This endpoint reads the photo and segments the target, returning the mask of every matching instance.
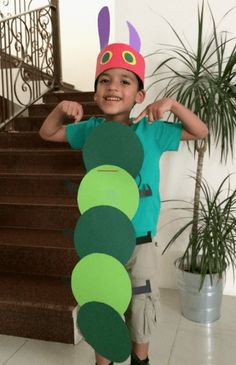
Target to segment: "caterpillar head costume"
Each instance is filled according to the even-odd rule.
[[[145,64],[143,56],[139,53],[141,45],[140,38],[135,28],[128,22],[127,23],[129,31],[129,44],[119,43],[108,44],[109,40],[110,30],[110,20],[109,11],[108,7],[103,7],[99,13],[98,18],[98,29],[100,42],[100,46],[101,50],[97,58],[96,70],[95,77],[95,90],[96,88],[96,81],[100,74],[109,69],[116,68],[121,68],[126,69],[134,73],[138,78],[143,88],[144,83],[145,71]]]

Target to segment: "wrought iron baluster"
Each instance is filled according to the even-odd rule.
[[[48,90],[61,87],[62,83],[61,58],[60,49],[60,33],[58,7],[58,0],[52,0],[52,4],[32,10],[28,10],[27,3],[29,7],[33,0],[27,2],[26,0],[21,4],[15,0],[13,12],[19,10],[24,12],[19,14],[2,18],[2,13],[0,9],[0,65],[1,69],[0,76],[1,114],[0,129],[2,129],[15,117],[24,111],[28,106],[43,96]]]

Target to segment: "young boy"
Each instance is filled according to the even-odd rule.
[[[126,44],[115,43],[108,46],[100,52],[97,61],[94,100],[103,112],[106,118],[91,118],[87,121],[80,122],[83,116],[82,106],[78,102],[66,101],[60,102],[48,116],[44,122],[39,132],[42,138],[50,141],[63,142],[68,141],[73,148],[81,149],[87,137],[92,130],[103,123],[108,122],[122,123],[132,128],[142,143],[144,151],[144,161],[140,173],[142,184],[150,188],[149,196],[141,198],[138,210],[132,222],[135,229],[138,243],[126,267],[129,273],[133,287],[142,287],[149,282],[151,290],[146,293],[133,295],[130,305],[126,314],[126,318],[133,343],[131,359],[131,365],[144,364],[149,364],[148,356],[149,342],[152,329],[156,322],[159,296],[156,282],[157,278],[155,260],[154,244],[151,240],[155,233],[160,207],[160,198],[158,190],[159,180],[159,161],[163,151],[178,150],[180,140],[192,140],[204,138],[208,132],[206,125],[193,113],[175,100],[169,98],[163,99],[148,105],[136,119],[130,119],[130,113],[134,105],[142,103],[145,97],[145,92],[143,88],[144,76],[144,59],[141,54]],[[172,112],[181,123],[168,123],[161,120],[166,112]],[[96,353],[96,365],[107,365],[113,363]],[[62,124],[69,120],[74,120],[75,123],[66,126]]]

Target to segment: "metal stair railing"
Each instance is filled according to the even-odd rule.
[[[45,6],[8,17],[0,20],[0,130],[4,129],[16,116],[18,116],[50,90],[60,88],[62,84],[61,57],[60,42],[59,9],[58,0],[52,0],[50,4]]]

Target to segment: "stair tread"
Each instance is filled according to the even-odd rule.
[[[62,179],[69,178],[74,179],[84,176],[84,172],[77,171],[79,172],[77,173],[64,172],[66,173],[60,172],[61,173],[43,172],[39,172],[41,173],[35,172],[31,172],[33,171],[27,172],[28,171],[22,172],[14,171],[12,172],[0,172],[0,179],[3,178],[11,178],[16,177],[21,179],[34,178],[39,178],[37,179],[44,178],[51,178]]]
[[[32,206],[32,205],[36,206],[40,205],[47,206],[54,206],[73,207],[77,207],[77,205],[76,201],[74,197],[70,197],[68,193],[68,196],[51,196],[53,197],[48,196],[44,197],[45,196],[16,196],[12,195],[6,196],[0,196],[0,204],[5,205],[3,204],[12,205],[21,205],[28,206],[26,205]]]
[[[13,148],[25,148],[29,148],[34,149],[42,147],[44,148],[46,147],[50,148],[67,149],[71,149],[68,142],[55,142],[43,140],[40,136],[38,131],[22,131],[24,132],[16,131],[11,131],[7,132],[1,132],[0,135],[0,147],[3,149],[15,147]]]
[[[69,231],[57,230],[29,229],[14,227],[0,227],[0,245],[18,246],[31,247],[47,247],[59,249],[63,249],[65,248],[74,250],[73,239],[73,232],[68,230]]]
[[[53,277],[47,277],[36,275],[12,274],[1,273],[0,288],[0,309],[10,311],[20,310],[22,312],[27,311],[27,313],[37,310],[41,310],[65,312],[71,311],[77,304],[73,297],[69,283],[69,280]]]
[[[77,153],[81,151],[79,150],[75,150],[71,148],[53,148],[53,149],[46,147],[48,146],[43,147],[43,146],[39,148],[36,148],[14,147],[4,148],[0,148],[0,153],[4,153],[8,154],[12,152],[20,152],[25,154],[29,154],[29,153],[38,155],[39,153],[46,154],[50,153],[51,154],[79,154]]]

